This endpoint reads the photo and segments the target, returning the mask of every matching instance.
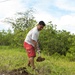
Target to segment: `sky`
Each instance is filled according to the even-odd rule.
[[[4,23],[3,22],[4,19],[10,17],[14,17],[14,15],[18,12],[23,12],[31,8],[35,10],[35,13],[33,15],[38,23],[41,19],[42,20],[46,23],[49,23],[47,22],[52,21],[52,23],[57,25],[57,29],[60,30],[65,30],[75,34],[75,0],[0,0],[0,30],[4,30],[2,29],[6,30],[11,29],[11,25]]]

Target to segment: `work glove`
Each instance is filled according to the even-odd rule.
[[[37,51],[39,55],[40,56],[41,56],[40,52],[41,53],[40,49],[39,51],[38,49]]]
[[[37,50],[38,54],[42,52],[39,50]]]

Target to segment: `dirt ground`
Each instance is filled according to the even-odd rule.
[[[3,71],[0,73],[0,75],[33,75],[27,72],[25,67],[21,67],[23,68],[15,69],[9,72]]]

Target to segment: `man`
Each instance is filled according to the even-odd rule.
[[[41,31],[45,25],[46,24],[42,21],[40,21],[37,26],[36,26],[28,32],[28,33],[24,41],[24,48],[25,48],[29,58],[28,66],[31,66],[33,70],[34,68],[35,70],[34,59],[36,57],[36,53],[35,49],[38,49],[38,52],[40,52],[40,50],[38,46],[38,40],[37,42],[39,35],[39,31]]]

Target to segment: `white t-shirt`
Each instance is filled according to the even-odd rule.
[[[37,26],[35,27],[29,31],[25,39],[25,43],[26,41],[27,43],[32,45],[33,47],[34,45],[34,43],[33,45],[32,40],[35,40],[37,42],[39,36],[39,32],[37,28]]]

